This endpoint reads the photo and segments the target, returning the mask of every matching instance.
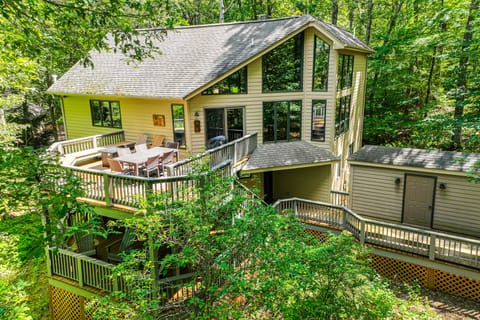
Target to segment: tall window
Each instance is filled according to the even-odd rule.
[[[338,81],[337,90],[347,89],[348,88],[352,87],[353,71],[354,60],[354,56],[350,55],[342,55],[342,53],[339,57],[338,70]]]
[[[327,91],[328,75],[328,66],[329,62],[330,46],[319,37],[315,36],[314,59],[313,89],[319,91]]]
[[[263,102],[263,141],[265,142],[288,141],[301,140],[301,101],[280,101],[278,102]]]
[[[301,91],[303,87],[302,84],[303,62],[303,40],[304,42],[303,32],[274,49],[264,55],[262,59],[262,86],[263,92],[296,91]]]
[[[243,107],[232,107],[228,108],[209,108],[205,109],[206,121],[206,135],[207,141],[218,136],[224,136],[228,141],[232,141],[242,137],[244,133],[244,126]]]
[[[232,74],[226,78],[208,88],[201,93],[204,95],[229,94],[242,94],[247,93],[247,68],[246,66]]]
[[[94,100],[90,100],[91,115],[92,121],[92,126],[115,128],[122,128],[121,118],[120,105],[118,101]]]
[[[326,100],[314,100],[312,103],[312,118],[311,141],[325,141],[326,117]]]
[[[184,146],[186,144],[185,137],[185,126],[184,105],[182,104],[172,104],[171,107],[172,108],[173,126],[174,141],[179,143],[180,146]]]
[[[348,131],[349,127],[350,113],[351,95],[349,95],[338,98],[336,104],[335,129],[335,135],[337,136],[347,131]]]

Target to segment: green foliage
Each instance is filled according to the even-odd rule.
[[[244,194],[234,187],[230,178],[221,178],[211,174],[202,173],[193,178],[199,183],[188,192],[200,195],[187,202],[172,203],[165,195],[152,194],[141,214],[119,223],[123,226],[135,228],[138,240],[144,241],[145,247],[125,257],[125,261],[116,268],[117,275],[122,275],[133,288],[128,294],[119,292],[93,302],[95,319],[160,319],[169,314],[186,314],[187,318],[202,319],[244,319],[261,318],[284,319],[375,319],[401,317],[406,311],[396,306],[402,304],[385,282],[375,275],[368,266],[367,251],[349,235],[330,236],[323,244],[304,231],[302,224],[291,215],[279,215],[273,208],[256,201],[247,200]],[[194,271],[196,276],[184,284],[188,291],[197,288],[196,295],[183,304],[165,304],[165,296],[156,296],[155,282],[151,278],[168,279],[178,272],[183,274]],[[416,314],[409,307],[408,314]]]

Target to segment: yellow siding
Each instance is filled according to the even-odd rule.
[[[330,170],[330,166],[323,166],[319,167],[314,167],[291,170],[277,171],[273,172],[274,198],[277,199],[296,197],[325,202],[329,202]]]
[[[423,172],[402,170],[398,170],[360,166],[352,166],[351,208],[356,213],[378,219],[400,223],[402,218],[403,205],[404,177],[406,173],[420,174],[437,178],[437,186],[435,190],[433,221],[433,230],[448,231],[468,235],[477,236],[480,229],[480,184],[470,184],[465,176],[458,176],[442,174],[431,174],[428,169]],[[446,189],[442,190],[438,188],[438,183],[446,183]],[[398,186],[394,182],[397,177],[401,178],[401,182]]]
[[[442,182],[446,184],[446,190],[441,190],[437,187],[435,196],[434,215],[434,219],[433,228],[440,230],[449,231],[478,237],[480,228],[480,184],[475,184],[469,183],[466,177],[439,175],[437,181],[437,185]]]
[[[179,100],[166,100],[144,99],[109,97],[70,96],[64,99],[64,110],[65,114],[68,139],[71,139],[120,130],[125,130],[126,140],[134,140],[140,134],[147,134],[151,140],[152,135],[164,135],[167,140],[173,140],[173,123],[171,109],[171,103],[187,104],[183,101]],[[92,126],[90,107],[90,99],[109,100],[119,101],[120,105],[122,121],[122,129],[97,127]],[[153,114],[165,115],[165,127],[154,126],[152,119]],[[188,125],[188,121],[186,121],[186,126]]]
[[[403,200],[403,173],[396,170],[392,170],[359,166],[351,166],[352,177],[351,196],[351,209],[355,212],[364,216],[368,216],[384,220],[401,223],[402,206]],[[396,177],[401,177],[401,184],[398,185],[394,183]]]
[[[333,43],[325,38],[314,29],[310,28],[305,31],[303,86],[303,92],[296,92],[262,93],[262,63],[261,58],[252,61],[248,66],[248,94],[236,95],[214,95],[204,96],[200,94],[192,98],[189,102],[189,115],[193,118],[194,113],[198,112],[202,130],[200,133],[193,133],[191,145],[194,152],[203,150],[205,143],[205,126],[203,108],[220,107],[245,106],[245,133],[258,132],[258,143],[263,142],[262,127],[262,110],[264,101],[302,100],[302,139],[316,145],[335,152],[339,148],[334,142],[335,104],[338,52],[333,49]],[[314,44],[314,35],[319,36],[331,44],[329,64],[328,91],[324,92],[312,91]],[[363,114],[363,101],[366,59],[365,55],[355,55],[355,62],[354,69],[355,73],[353,95],[352,100],[356,104],[352,109],[351,133],[354,130],[361,130],[361,122]],[[326,137],[325,142],[311,141],[311,114],[312,100],[327,100],[326,129]],[[351,141],[355,141],[355,148],[358,149],[361,145],[361,132],[351,134],[348,141],[341,148],[347,148]]]

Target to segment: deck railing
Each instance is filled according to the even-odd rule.
[[[162,193],[169,196],[166,202],[177,201],[186,201],[191,200],[195,195],[192,193],[193,187],[199,182],[186,175],[171,177],[149,178],[119,174],[71,166],[63,166],[81,179],[85,194],[85,198],[101,201],[104,201],[106,206],[109,207],[116,204],[128,206],[134,208],[138,208],[142,201],[146,199],[149,193]],[[226,160],[216,165],[212,169],[223,175],[229,175],[231,171],[231,161]]]
[[[125,135],[123,130],[114,132],[86,137],[75,139],[57,142],[51,145],[47,150],[47,152],[52,153],[56,153],[60,155],[64,155],[95,149],[101,147],[118,144],[125,141]]]
[[[348,203],[350,194],[348,192],[333,190],[331,190],[330,193],[330,202],[335,205],[348,207]]]
[[[122,291],[128,294],[130,289],[122,277],[118,276],[114,276],[114,265],[104,261],[86,256],[81,254],[58,248],[50,247],[48,250],[49,263],[48,270],[50,276],[60,276],[71,280],[77,282],[79,287],[89,287],[107,292]],[[165,302],[178,302],[178,300],[193,296],[192,289],[188,289],[187,283],[192,281],[195,276],[194,272],[182,275],[160,279],[157,282],[155,293],[166,299]]]
[[[234,165],[242,159],[253,152],[257,146],[257,133],[252,133],[241,138],[207,151],[201,154],[185,160],[177,162],[171,165],[167,166],[167,176],[180,176],[189,174],[200,164],[207,159],[209,163],[209,168],[213,167],[226,160],[231,160],[233,165]]]
[[[369,244],[394,249],[427,257],[431,260],[445,261],[469,267],[480,268],[480,241],[473,239],[401,225],[378,221],[364,218],[344,207],[313,201],[295,198],[276,201],[274,205],[280,213],[288,209],[293,211],[296,217],[307,222],[311,221],[348,231],[363,244]]]

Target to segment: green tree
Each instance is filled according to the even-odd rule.
[[[258,201],[248,200],[240,190],[232,186],[232,178],[220,178],[212,174],[203,173],[192,178],[199,183],[189,193],[199,195],[187,202],[171,203],[168,197],[153,194],[143,211],[137,217],[120,222],[122,226],[136,229],[137,239],[144,241],[145,247],[124,257],[124,262],[117,267],[117,274],[127,279],[132,289],[127,294],[119,292],[91,303],[95,310],[94,317],[98,319],[160,319],[170,315],[199,319],[249,319],[254,318],[295,319],[300,317],[310,319],[332,319],[353,318],[375,319],[393,317],[401,312],[394,306],[401,303],[383,281],[374,275],[369,267],[365,250],[348,235],[332,236],[322,243],[304,231],[303,226],[291,215],[280,215],[272,208]],[[194,271],[196,278],[184,284],[183,294],[195,290],[196,294],[184,303],[164,303],[176,295],[161,296],[153,294],[161,281],[154,280]],[[180,291],[178,286],[173,291]]]

